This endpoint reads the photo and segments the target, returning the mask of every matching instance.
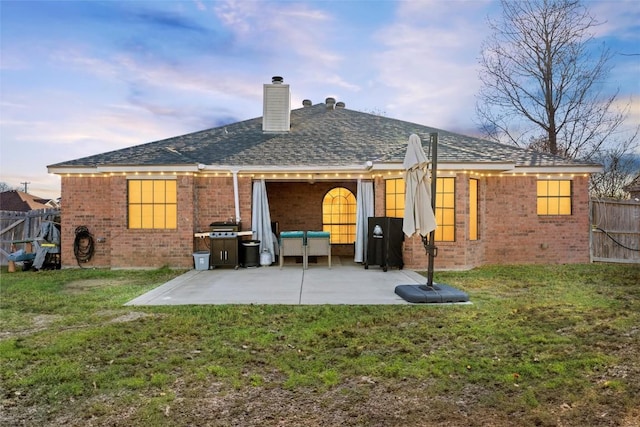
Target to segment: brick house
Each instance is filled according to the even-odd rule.
[[[305,99],[301,108],[290,108],[290,88],[279,77],[264,86],[263,117],[47,166],[50,173],[61,175],[63,266],[75,266],[73,241],[76,227],[85,225],[96,238],[95,252],[89,266],[123,268],[171,266],[191,267],[193,251],[204,249],[202,239],[194,239],[194,232],[207,231],[212,221],[240,220],[244,230],[251,228],[253,181],[265,180],[272,220],[279,223],[279,230],[331,230],[333,255],[354,256],[355,227],[352,206],[357,197],[358,180],[373,184],[375,216],[403,216],[404,189],[402,164],[410,134],[419,135],[427,152],[430,133],[438,132],[437,269],[466,269],[485,264],[522,263],[589,263],[589,174],[602,170],[599,165],[582,163],[376,115],[351,110],[331,97],[317,105]],[[427,258],[420,238],[414,236],[403,241],[404,266],[417,269],[426,268]],[[341,216],[327,212],[338,203]]]

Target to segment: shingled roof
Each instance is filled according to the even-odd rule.
[[[27,212],[33,210],[48,209],[53,207],[50,199],[45,199],[20,191],[14,190],[11,190],[0,193],[0,210],[6,211],[23,212]]]
[[[428,150],[430,133],[438,132],[438,162],[448,164],[509,164],[513,167],[561,167],[568,168],[597,166],[441,130],[413,123],[343,108],[327,108],[325,103],[291,110],[291,126],[289,132],[275,133],[263,133],[261,117],[158,141],[51,165],[50,170],[60,172],[67,168],[93,168],[111,166],[205,165],[211,167],[263,168],[320,167],[334,168],[362,165],[368,162],[375,164],[401,164],[404,157],[409,135],[414,133],[421,137],[426,152]]]

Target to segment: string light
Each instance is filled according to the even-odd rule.
[[[405,170],[394,170],[385,172],[381,171],[374,173],[373,172],[356,174],[348,172],[341,173],[337,172],[331,173],[289,173],[289,172],[265,174],[247,173],[237,173],[238,178],[265,178],[289,180],[294,178],[311,180],[316,179],[337,179],[341,178],[352,179],[358,178],[371,179],[381,178],[382,179],[393,179],[404,176]],[[204,172],[150,171],[112,172],[108,172],[80,173],[76,174],[68,172],[61,174],[61,176],[68,177],[85,177],[92,178],[125,176],[130,175],[138,176],[145,175],[150,177],[171,175],[176,176],[211,177],[231,177],[233,172]],[[470,170],[454,171],[456,170],[440,170],[439,175],[446,175],[454,177],[458,174],[476,178],[497,177],[501,178],[506,176],[515,177],[531,177],[547,179],[572,179],[578,177],[588,177],[589,173],[580,174],[570,173],[554,173],[545,174],[526,172],[519,172],[515,171],[498,173],[483,172]]]

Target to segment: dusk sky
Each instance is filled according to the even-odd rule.
[[[47,165],[262,116],[262,85],[278,74],[291,86],[293,108],[301,108],[303,98],[318,104],[330,96],[346,103],[346,108],[377,114],[470,135],[478,135],[475,114],[475,96],[479,90],[478,65],[481,44],[488,34],[487,17],[498,18],[501,11],[499,2],[491,0],[455,1],[440,0],[418,1],[203,1],[0,1],[0,180],[14,187],[29,181],[28,192],[43,197],[59,197],[60,177],[47,174]],[[614,53],[607,91],[619,90],[620,107],[631,103],[631,113],[624,126],[627,131],[640,124],[640,2],[635,0],[595,0],[586,2],[593,16],[603,23],[595,29],[598,42],[604,42]]]

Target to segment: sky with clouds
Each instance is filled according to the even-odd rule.
[[[262,116],[262,85],[278,74],[291,86],[293,108],[301,108],[303,98],[318,103],[331,95],[353,110],[369,112],[475,136],[475,96],[479,90],[478,65],[481,44],[488,34],[487,18],[499,18],[501,8],[496,0],[322,1],[197,0],[173,1],[0,1],[0,180],[14,187],[29,181],[29,193],[44,197],[59,197],[60,178],[47,174],[47,165]],[[619,90],[620,103],[633,106],[624,127],[629,130],[640,124],[640,2],[629,0],[593,0],[585,2],[602,25],[596,27],[597,37],[615,52],[607,90]]]

